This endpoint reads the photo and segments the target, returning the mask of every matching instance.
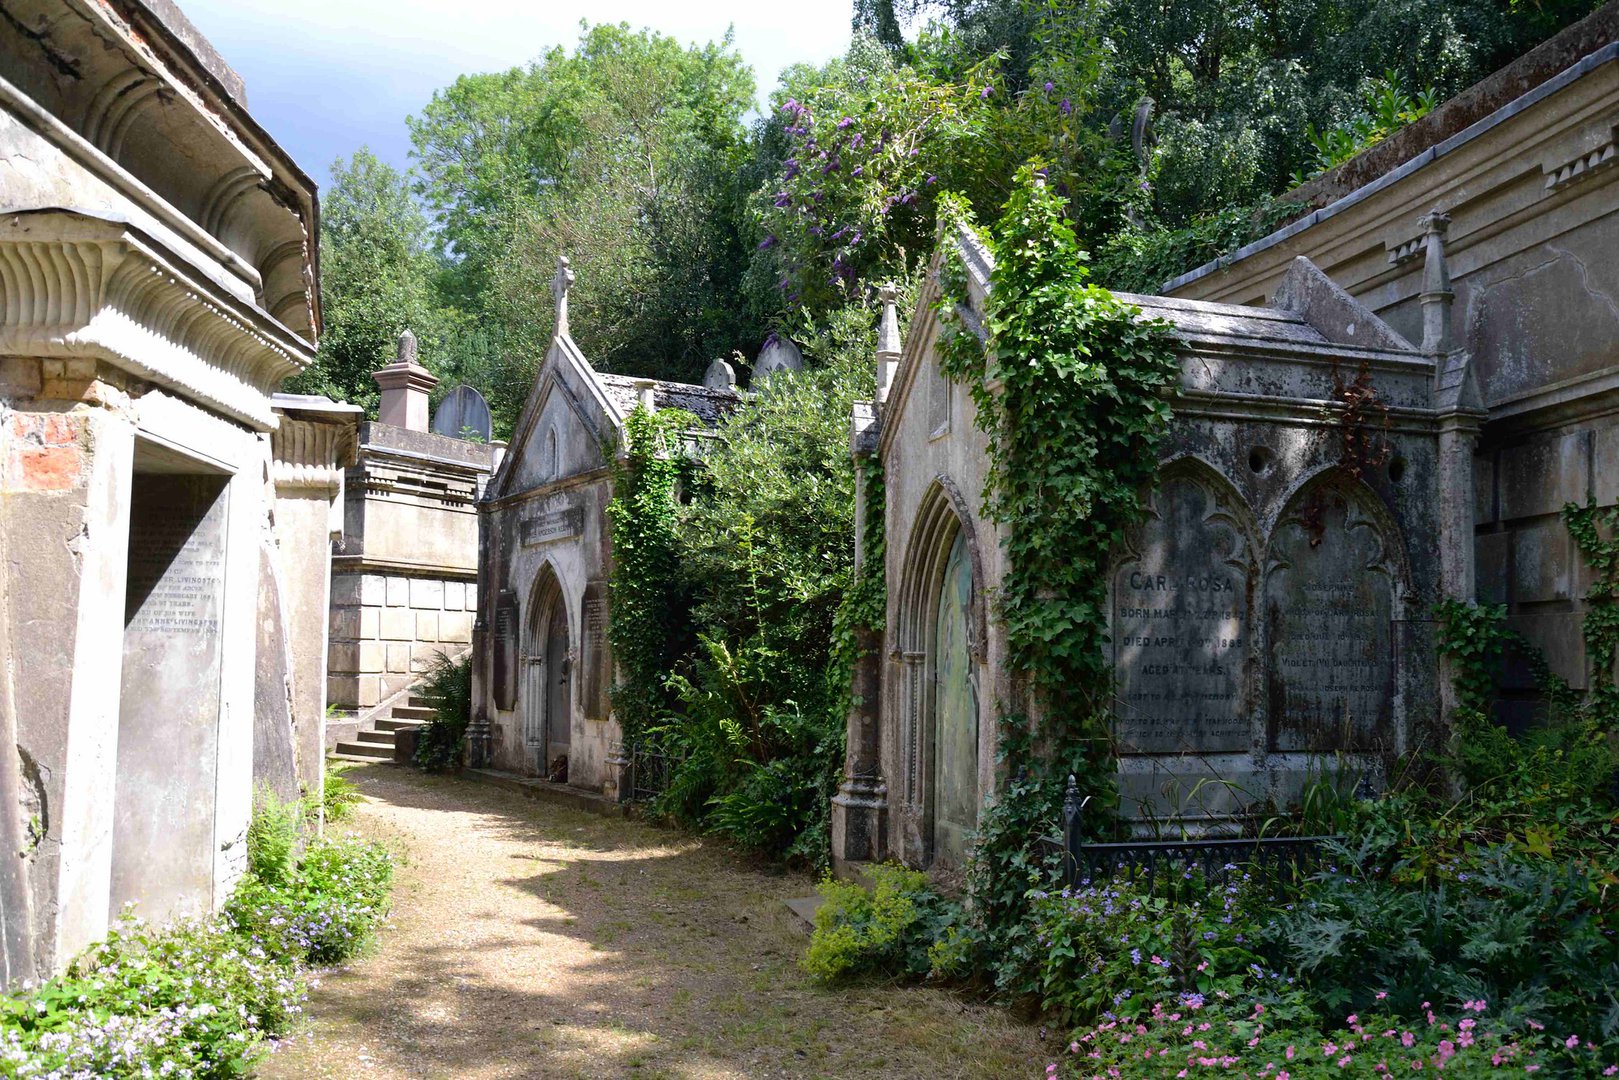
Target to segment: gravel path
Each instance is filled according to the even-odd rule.
[[[386,842],[405,858],[397,878],[392,921],[375,952],[349,969],[327,974],[310,997],[311,1025],[259,1068],[264,1078],[434,1077],[604,1077],[733,1078],[782,1077],[989,1078],[1042,1076],[1047,1057],[1036,1032],[1002,1010],[971,1004],[940,990],[886,986],[827,992],[810,984],[796,965],[807,939],[781,901],[811,892],[808,879],[757,868],[723,847],[652,826],[554,807],[478,783],[377,765],[348,773],[368,798],[343,827]]]

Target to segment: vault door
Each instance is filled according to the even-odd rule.
[[[972,591],[971,561],[963,532],[958,531],[948,557],[942,580],[934,639],[934,699],[933,838],[934,858],[945,865],[958,867],[964,864],[967,834],[976,828],[978,797],[978,696],[969,639],[969,621]]]
[[[556,774],[559,759],[568,755],[571,730],[571,704],[568,630],[565,605],[559,601],[552,605],[545,637],[545,721],[547,772]]]

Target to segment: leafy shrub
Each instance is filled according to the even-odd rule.
[[[1444,1019],[1428,1008],[1414,1024],[1380,1010],[1347,1015],[1340,1028],[1318,1028],[1303,1011],[1221,991],[1207,997],[1193,993],[1153,1001],[1151,1006],[1109,1017],[1076,1033],[1063,1059],[1047,1066],[1047,1077],[1185,1077],[1212,1074],[1292,1080],[1400,1075],[1432,1070],[1463,1077],[1533,1072],[1554,1063],[1595,1073],[1602,1063],[1594,1051],[1578,1042],[1556,1043],[1534,1026],[1509,1027],[1486,1015],[1490,1004],[1477,1000],[1462,1002],[1456,1019]]]
[[[458,768],[463,759],[465,732],[470,720],[472,691],[470,654],[454,660],[440,651],[422,680],[421,695],[436,714],[419,732],[414,758],[416,764],[429,772]]]
[[[127,912],[111,927],[105,940],[74,959],[63,973],[38,985],[0,996],[0,1078],[64,1078],[118,1076],[228,1077],[244,1075],[267,1041],[285,1033],[305,1000],[302,973],[308,965],[339,963],[362,948],[385,909],[393,861],[381,846],[353,839],[314,839],[298,854],[303,803],[283,803],[261,791],[248,835],[249,872],[219,915],[154,929]]]
[[[1363,84],[1360,106],[1346,118],[1320,131],[1312,125],[1307,128],[1307,136],[1315,154],[1306,166],[1291,178],[1295,184],[1314,178],[1355,157],[1400,129],[1424,117],[1440,105],[1439,96],[1432,86],[1412,95],[1406,92],[1397,73],[1389,70],[1381,78],[1368,80]]]
[[[359,788],[343,775],[349,766],[328,763],[324,776],[321,799],[323,808],[324,820],[329,823],[337,823],[345,820],[350,816],[353,806],[363,801]]]
[[[246,834],[247,871],[256,879],[273,884],[282,882],[291,870],[307,811],[306,805],[300,800],[283,801],[265,786],[256,791],[253,813]]]
[[[274,958],[293,963],[327,966],[344,962],[363,950],[385,910],[393,869],[391,857],[378,845],[351,838],[313,840],[286,879],[274,883],[251,877],[239,886],[225,906],[224,916],[237,934]]]
[[[238,1075],[267,1038],[283,1033],[301,1010],[304,989],[297,972],[239,938],[219,919],[182,922],[158,931],[127,914],[112,926],[105,940],[77,957],[62,974],[38,986],[0,997],[0,1077],[175,1075],[205,1077]]]
[[[1244,876],[1224,885],[1208,882],[1200,869],[1174,874],[1154,893],[1144,876],[1126,874],[1055,893],[1035,893],[1030,913],[1037,938],[1038,984],[1042,1009],[1062,1021],[1090,1020],[1134,1000],[1151,1000],[1179,992],[1211,996],[1218,990],[1237,992],[1247,979],[1262,976],[1278,983],[1285,979],[1277,972],[1261,972],[1257,929],[1271,900]]]
[[[865,975],[922,977],[931,970],[930,950],[957,917],[959,909],[930,890],[926,875],[891,863],[870,867],[871,888],[827,877],[817,888],[823,902],[817,911],[811,944],[802,964],[816,980],[830,984]]]

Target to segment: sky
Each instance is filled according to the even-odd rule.
[[[718,40],[730,25],[743,58],[754,68],[761,104],[783,68],[799,62],[821,63],[845,51],[849,37],[852,0],[601,0],[565,4],[541,0],[180,0],[182,10],[245,81],[250,112],[324,190],[332,162],[364,144],[385,161],[404,169],[410,146],[404,117],[419,112],[436,89],[450,84],[458,74],[505,69],[528,62],[558,43],[572,50],[579,37],[579,18],[649,27],[685,42]]]

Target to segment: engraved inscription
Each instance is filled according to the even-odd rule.
[[[519,525],[520,541],[523,546],[532,546],[579,536],[583,530],[583,509],[579,507],[570,507],[565,509],[538,513],[522,519]]]
[[[1133,555],[1115,569],[1112,593],[1113,657],[1118,680],[1114,730],[1123,750],[1145,753],[1237,751],[1251,748],[1254,738],[1244,679],[1250,649],[1249,582],[1253,569],[1249,546],[1230,501],[1211,480],[1181,473],[1163,481],[1151,499],[1148,517],[1133,537]]]
[[[584,693],[583,697],[586,716],[590,719],[606,719],[610,712],[607,691],[609,679],[608,662],[609,656],[606,633],[607,625],[607,604],[602,584],[593,581],[587,588],[583,602]]]
[[[1385,537],[1354,496],[1339,490],[1318,491],[1279,524],[1270,546],[1265,593],[1268,651],[1267,679],[1271,750],[1321,752],[1376,749],[1386,736],[1392,711],[1394,676],[1392,629],[1394,590]]]
[[[220,528],[195,528],[192,520],[180,515],[154,515],[129,534],[129,596],[142,598],[126,625],[129,631],[195,636],[218,634],[223,567],[223,534]]]

